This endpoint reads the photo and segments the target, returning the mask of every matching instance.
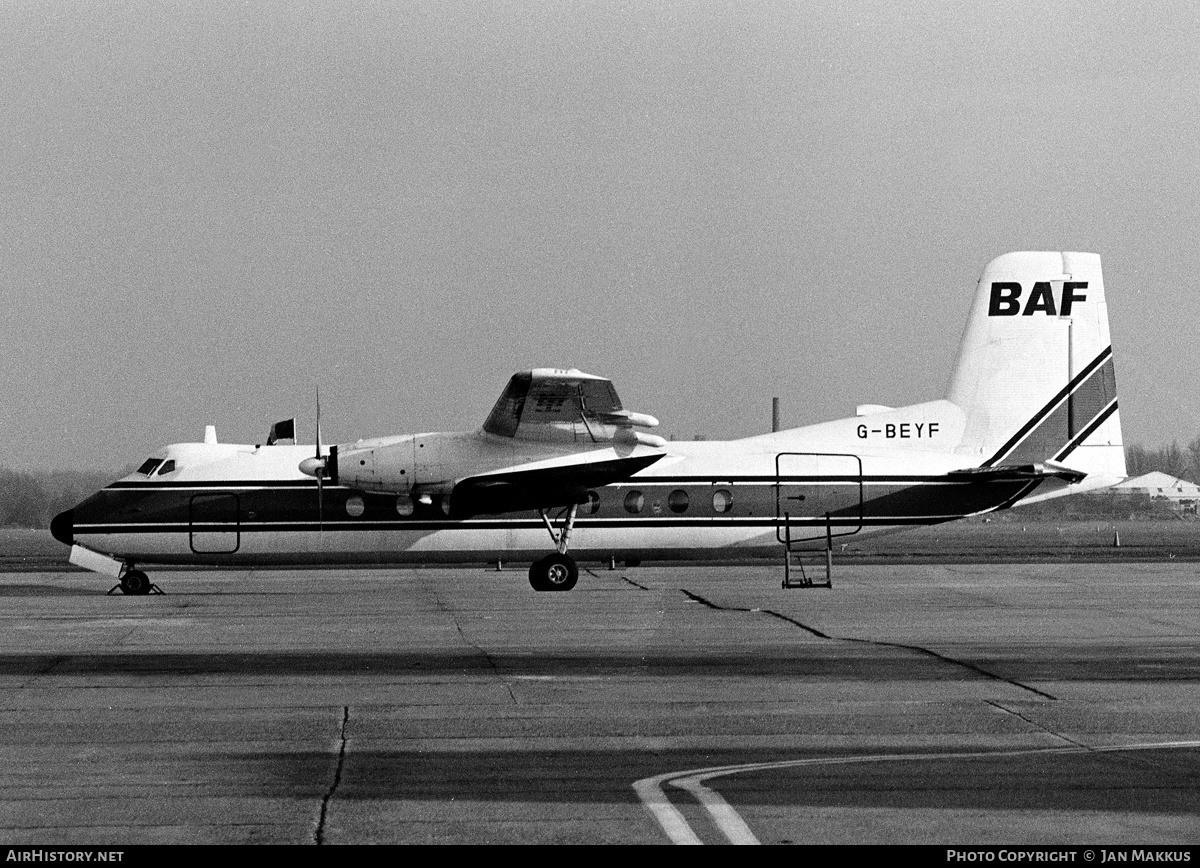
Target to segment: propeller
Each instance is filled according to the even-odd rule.
[[[329,459],[322,455],[322,441],[321,437],[319,385],[316,390],[316,457],[304,459],[300,464],[298,469],[303,473],[315,477],[317,481],[318,497],[319,530],[323,532],[323,482],[327,475]]]
[[[318,497],[319,532],[323,532],[323,482],[327,465],[322,458],[321,451],[320,402],[319,397],[319,386],[316,386],[316,439],[315,449],[317,459],[321,460],[321,468],[317,475]]]

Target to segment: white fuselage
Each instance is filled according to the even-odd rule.
[[[946,521],[1009,506],[1042,483],[1053,489],[1058,480],[974,480],[952,474],[979,461],[953,451],[962,431],[962,412],[947,400],[740,440],[671,442],[657,461],[629,479],[596,488],[578,510],[570,552],[579,560],[729,558],[778,554],[784,541],[821,548],[833,539]],[[72,519],[75,543],[129,562],[238,564],[291,563],[481,562],[538,558],[554,546],[540,515],[532,511],[450,519],[441,503],[415,504],[405,494],[326,484],[319,496],[317,481],[297,469],[314,447],[178,444],[166,448],[162,457],[175,459],[177,469],[163,476],[129,475],[77,506]],[[524,464],[551,463],[580,451],[550,444],[523,444]],[[486,433],[452,435],[475,458],[487,452]],[[445,465],[454,466],[454,456],[442,454]]]

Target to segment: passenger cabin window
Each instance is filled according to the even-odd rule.
[[[161,463],[162,459],[152,458],[148,459],[138,468],[137,473],[148,476],[152,475],[156,467]]]
[[[714,512],[720,514],[728,513],[732,509],[733,503],[733,494],[728,490],[720,489],[714,492],[712,500],[713,508]]]
[[[174,471],[176,468],[174,460],[168,460],[163,462],[156,475],[163,475]]]

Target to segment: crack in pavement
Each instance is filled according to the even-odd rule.
[[[768,609],[757,609],[721,606],[681,587],[680,591],[690,599],[718,611],[729,611],[767,614],[799,628],[818,638],[834,641],[852,642],[880,647],[888,647],[912,651],[932,657],[940,661],[965,668],[987,678],[1003,682],[1046,699],[1057,701],[1057,697],[1033,687],[990,671],[968,661],[960,660],[918,645],[850,637],[842,637],[832,636],[781,613]]]
[[[617,578],[641,590],[652,590],[647,586],[643,585],[631,579],[627,576],[623,574],[617,577]],[[593,570],[589,568],[585,568],[585,572],[594,578],[600,579],[602,576],[598,574]]]
[[[1069,737],[1038,722],[1014,709],[1009,708],[999,702],[991,700],[983,700],[989,705],[1007,714],[1014,716],[1035,728],[1064,741],[1070,745],[1090,751],[1094,750],[1091,746]]]
[[[459,635],[463,642],[477,651],[485,660],[495,676],[503,682],[513,704],[515,706],[520,704],[513,692],[511,682],[502,676],[496,663],[490,653],[467,636],[460,623],[455,612],[445,606],[440,595],[435,592],[434,597],[439,610],[450,616]]]
[[[325,829],[329,804],[339,786],[344,766],[347,743],[346,731],[349,718],[349,707],[344,705],[342,719],[339,731],[339,741],[338,756],[333,780],[329,789],[322,799],[318,821],[314,833],[314,841],[317,846],[325,843]]]

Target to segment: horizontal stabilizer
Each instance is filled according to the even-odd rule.
[[[1034,464],[1010,465],[1000,465],[989,467],[969,468],[950,472],[950,477],[965,477],[975,481],[987,481],[1056,478],[1072,483],[1078,483],[1086,477],[1087,473],[1048,461]]]

